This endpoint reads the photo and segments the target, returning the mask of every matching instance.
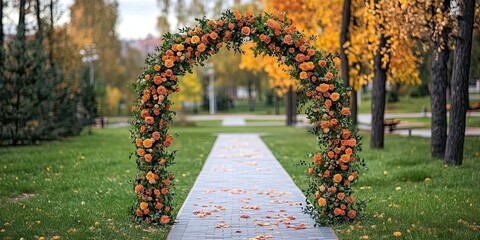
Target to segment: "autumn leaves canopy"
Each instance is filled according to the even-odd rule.
[[[175,177],[167,168],[174,163],[175,151],[168,149],[174,139],[168,132],[175,114],[171,109],[171,95],[179,91],[177,77],[191,71],[194,65],[201,64],[225,45],[229,49],[241,52],[240,46],[245,42],[250,41],[255,42],[254,49],[255,54],[277,57],[278,61],[290,67],[290,75],[299,81],[306,99],[306,113],[314,127],[312,132],[318,136],[318,147],[308,163],[309,187],[305,192],[311,204],[305,209],[321,224],[356,220],[364,206],[353,198],[351,184],[357,180],[359,168],[362,164],[357,155],[360,150],[359,138],[351,123],[349,104],[350,91],[344,87],[333,62],[333,56],[318,51],[309,44],[310,40],[297,30],[284,15],[273,16],[266,14],[255,16],[248,13],[243,15],[236,11],[227,11],[218,20],[201,19],[196,27],[182,29],[180,33],[164,35],[162,44],[156,53],[145,60],[148,65],[135,84],[137,98],[132,109],[133,115],[131,135],[137,150],[131,154],[135,157],[139,171],[134,181],[134,190],[138,198],[133,209],[136,220],[157,224],[165,224],[172,223],[173,193],[172,181]]]

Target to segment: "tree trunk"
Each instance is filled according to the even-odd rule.
[[[372,117],[371,144],[371,148],[384,148],[384,117],[385,103],[386,81],[386,75],[388,67],[384,68],[382,66],[382,61],[383,55],[381,52],[386,46],[387,39],[383,34],[380,39],[379,47],[376,54],[374,58],[374,76],[372,94]]]
[[[254,105],[255,105],[253,97],[253,83],[252,81],[248,81],[247,85],[248,95],[248,100],[249,110],[250,112],[254,112]]]
[[[431,118],[431,154],[432,158],[444,159],[447,135],[447,116],[446,112],[447,76],[448,76],[447,67],[449,55],[448,40],[449,29],[445,27],[439,36],[433,43],[430,83],[431,113],[432,117]],[[450,0],[444,0],[442,3],[442,11],[445,12],[450,7]],[[432,12],[437,10],[432,8]]]
[[[352,124],[355,126],[359,125],[358,124],[358,92],[352,89],[351,104],[350,102],[351,110]]]
[[[280,113],[279,105],[280,105],[279,103],[280,99],[276,92],[274,91],[273,95],[274,93],[273,99],[274,97],[274,107],[275,115],[279,115]]]
[[[349,72],[349,60],[347,55],[345,51],[344,45],[350,40],[349,28],[351,19],[351,0],[344,0],[343,4],[342,17],[342,21],[340,39],[340,48],[341,70],[342,78],[344,82],[345,87],[350,87]],[[357,109],[356,93],[351,92],[353,93],[350,100],[350,103],[352,111],[352,122],[356,127],[357,123]]]
[[[41,14],[40,5],[40,0],[35,0],[35,11],[37,23],[38,30],[37,31],[37,40],[39,40],[41,41],[43,37],[43,33],[42,22],[40,12]]]
[[[473,24],[475,8],[475,0],[465,0],[460,2],[461,13],[458,16],[458,21],[459,33],[456,41],[452,81],[452,99],[450,111],[450,117],[449,130],[446,147],[445,158],[444,163],[451,165],[461,165],[463,158],[463,152],[465,135],[466,113],[468,105],[468,85],[472,40]]]
[[[3,16],[4,18],[3,10],[4,4],[3,0],[0,0],[0,77],[3,81],[4,67],[4,41]]]
[[[296,115],[297,111],[296,106],[296,94],[293,90],[293,88],[294,87],[290,86],[288,91],[285,97],[286,104],[285,105],[286,109],[287,125],[288,126],[293,126],[296,122]]]

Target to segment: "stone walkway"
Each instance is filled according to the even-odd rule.
[[[332,229],[328,227],[314,227],[314,222],[309,216],[302,213],[301,206],[305,203],[305,198],[262,140],[258,134],[220,134],[217,139],[205,164],[177,217],[176,222],[168,236],[168,240],[221,239],[323,239],[327,240],[338,239]]]
[[[244,118],[240,117],[225,117],[222,122],[222,126],[245,126],[246,124],[246,122]]]

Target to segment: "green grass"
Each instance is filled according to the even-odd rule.
[[[430,107],[430,100],[429,96],[416,98],[411,97],[407,96],[400,96],[400,101],[392,103],[390,102],[386,102],[385,113],[404,113],[417,112],[421,112],[424,105],[429,111]],[[370,95],[366,96],[362,95],[362,99],[360,103],[359,110],[360,113],[371,113],[371,100]]]
[[[413,124],[418,125],[424,128],[431,128],[431,118],[427,117],[422,117],[418,118],[398,118],[401,120],[401,124]],[[469,127],[480,127],[480,117],[467,116],[469,115],[467,114],[466,122],[466,126]]]
[[[133,148],[127,129],[94,129],[94,134],[33,146],[0,148],[0,239],[32,239],[36,236],[50,237],[58,235],[65,239],[165,239],[169,228],[152,228],[134,223],[129,210],[135,199],[129,181],[134,178],[136,167],[134,161],[128,158],[129,151]],[[382,150],[372,150],[368,148],[369,137],[365,134],[363,158],[367,161],[369,170],[364,172],[355,187],[358,198],[368,200],[366,218],[353,226],[343,225],[333,226],[341,239],[358,239],[362,236],[367,236],[371,239],[391,239],[393,231],[400,231],[405,239],[475,239],[479,237],[480,191],[477,184],[480,180],[480,153],[476,145],[480,139],[468,137],[466,141],[464,166],[458,167],[446,167],[440,162],[429,159],[429,139],[386,135],[386,148]],[[173,127],[172,132],[179,134],[172,147],[179,150],[173,170],[177,177],[175,181],[177,196],[175,213],[179,209],[200,170],[217,134],[221,132],[257,132],[265,134],[263,138],[296,183],[303,189],[307,182],[304,168],[295,166],[300,159],[305,159],[305,154],[315,150],[315,138],[302,128],[277,127],[220,127],[220,121],[197,122],[196,127]],[[34,194],[27,197],[21,197],[23,193]]]

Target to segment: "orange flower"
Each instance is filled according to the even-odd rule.
[[[155,140],[159,140],[161,136],[159,132],[157,131],[156,131],[152,133],[152,138]]]
[[[216,40],[218,38],[218,34],[215,32],[211,32],[209,35],[212,40]]]
[[[333,181],[337,183],[339,183],[342,179],[342,175],[338,174],[335,174],[333,177]]]
[[[157,75],[155,76],[154,77],[154,83],[158,85],[161,84],[162,80],[162,77]]]
[[[155,207],[155,208],[159,209],[159,210],[163,208],[163,204],[159,202],[156,202]]]
[[[157,64],[154,65],[154,70],[156,71],[160,71],[161,67]]]
[[[170,218],[166,215],[162,215],[160,219],[160,224],[166,224],[170,222]]]
[[[157,93],[160,95],[165,95],[167,91],[166,92],[166,88],[162,85],[157,88]]]
[[[328,84],[325,84],[324,83],[320,84],[319,86],[317,86],[316,90],[323,93],[327,92],[329,89],[329,88]]]
[[[323,68],[326,67],[326,61],[324,60],[319,60],[318,62],[319,66]]]
[[[321,164],[322,163],[322,159],[320,153],[319,155],[318,153],[314,155],[313,158],[313,162],[317,164]]]
[[[136,138],[135,143],[136,141],[136,146],[140,147],[140,145],[141,147],[143,142],[140,138]]]
[[[142,217],[143,216],[143,212],[139,209],[137,209],[135,213],[137,217]]]
[[[352,149],[351,148],[347,148],[345,151],[346,154],[351,155],[352,153]]]
[[[151,182],[153,180],[155,180],[155,176],[156,177],[154,173],[151,171],[149,171],[146,176],[146,179]]]
[[[200,53],[205,51],[206,49],[206,47],[204,43],[200,43],[197,47],[197,51],[200,52]]]
[[[152,147],[153,143],[153,139],[148,138],[143,141],[143,146],[147,148],[148,148]]]
[[[394,231],[393,236],[398,237],[400,237],[402,235],[401,232],[397,232],[399,231],[395,232]]]
[[[144,210],[148,208],[148,203],[145,202],[141,202],[140,205],[139,204],[141,210]]]
[[[311,176],[313,175],[313,168],[308,168],[308,175]]]
[[[332,101],[338,101],[340,97],[340,94],[336,92],[332,93],[330,97]]]
[[[236,27],[235,26],[233,23],[229,23],[228,26],[229,29],[232,30]],[[226,34],[225,37],[228,38],[232,35],[229,34]]]
[[[334,215],[337,216],[341,215],[345,215],[345,211],[339,208],[335,208],[334,211]]]
[[[166,159],[162,158],[161,160],[160,158],[159,165],[164,165],[166,163]]]
[[[170,60],[166,60],[164,64],[167,68],[170,68],[174,66],[174,61],[169,59]]]
[[[139,193],[143,192],[144,188],[143,185],[139,184],[135,186],[135,193]]]
[[[320,191],[323,192],[326,190],[324,185],[321,185],[319,188]]]
[[[341,114],[345,116],[351,115],[350,114],[350,109],[347,107],[343,107],[341,111]]]
[[[354,219],[356,216],[356,211],[354,210],[349,210],[347,215],[349,215],[347,216],[351,219]]]
[[[333,151],[329,151],[328,154],[327,154],[330,159],[333,159],[334,157],[335,156]]]
[[[147,73],[144,77],[145,80],[148,81],[150,80],[150,75],[148,74]]]
[[[337,195],[337,199],[342,200],[345,198],[345,193],[341,192],[340,191]]]
[[[145,154],[145,150],[143,148],[139,148],[138,150],[137,148],[137,155],[140,156],[144,156]]]
[[[242,17],[240,13],[236,10],[234,10],[233,13],[236,20],[240,20]]]
[[[342,132],[342,138],[344,139],[348,139],[350,136],[350,131],[347,129],[343,129]]]
[[[149,116],[144,118],[146,119],[145,120],[146,124],[153,124],[154,122],[154,118]]]
[[[199,38],[196,34],[195,36],[192,36],[191,41],[192,44],[196,44],[196,43],[200,42],[200,36]]]
[[[184,45],[180,44],[177,44],[177,47],[176,47],[178,51],[183,51],[185,49]]]
[[[326,199],[322,198],[319,198],[318,201],[319,206],[326,206],[327,202],[326,203]]]
[[[276,28],[277,28],[278,23],[273,19],[268,19],[266,22],[268,27],[273,29]]]
[[[304,71],[301,72],[299,77],[301,78],[299,79],[307,79],[308,78],[308,74]]]
[[[349,203],[353,203],[354,202],[354,198],[350,196],[350,197],[347,198],[347,202]]]
[[[306,59],[305,60],[305,55],[300,53],[296,55],[295,59],[297,62],[301,62],[300,63],[305,61]]]
[[[327,72],[326,76],[325,74],[325,79],[328,81],[332,79],[333,78],[333,74],[331,72]]]
[[[168,193],[168,189],[166,188],[162,188],[161,191],[162,194],[165,195]]]
[[[145,154],[144,157],[146,162],[151,162],[153,157],[152,156],[151,154]]]
[[[285,35],[284,40],[284,41],[287,45],[291,45],[293,44],[293,40],[291,35]]]
[[[241,33],[244,35],[248,35],[247,36],[250,34],[251,30],[249,27],[246,26],[241,29]]]
[[[171,180],[167,179],[166,179],[162,181],[164,185],[169,186],[171,184]]]

